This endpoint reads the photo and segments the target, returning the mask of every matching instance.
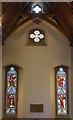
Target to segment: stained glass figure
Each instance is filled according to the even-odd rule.
[[[14,68],[15,67],[10,67],[10,69],[7,73],[7,83],[6,96],[6,114],[15,114],[16,112],[16,96],[17,82],[17,73]]]
[[[60,115],[67,115],[67,75],[63,68],[61,67],[60,67],[56,75],[56,82],[57,96],[57,114]]]

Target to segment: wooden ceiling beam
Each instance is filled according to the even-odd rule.
[[[22,17],[29,16],[33,16],[31,17],[36,16],[34,17],[38,16],[38,17],[42,16],[47,17],[45,16],[52,17],[57,17],[57,14],[53,13],[43,13],[39,14],[31,13],[19,13],[18,15]]]
[[[6,38],[17,29],[27,22],[34,18],[35,18],[35,16],[31,17],[33,16],[28,16],[28,17],[19,23],[14,26],[7,32],[6,37]]]
[[[24,10],[23,9],[23,3],[21,2],[19,2],[20,11]]]
[[[7,34],[7,36],[8,36],[18,28],[24,24],[25,23],[34,18],[36,18],[36,16],[31,17],[33,16],[27,16],[27,18],[22,21],[15,26],[11,28]],[[47,17],[40,16],[38,17],[44,20],[52,25],[65,35],[67,38],[67,34],[64,29],[60,27],[60,26],[56,24]]]
[[[25,23],[34,18],[38,17],[44,20],[52,25],[65,35],[67,38],[67,32],[66,34],[65,30],[55,23],[49,19],[49,16],[52,17],[56,15],[52,14],[46,14],[42,15],[44,14],[34,15],[31,13],[28,14],[24,14],[26,15],[25,18],[27,19],[22,20],[22,21],[11,28],[10,29],[8,33],[6,34],[6,38],[8,36],[18,28],[24,24]]]
[[[2,15],[2,24],[7,24],[8,21],[8,24],[11,19],[12,21],[12,17],[14,17],[15,13],[16,15],[18,11],[19,13],[19,8],[18,3],[14,3],[16,4],[12,3],[14,4],[10,3],[10,5]],[[17,6],[15,5],[17,4]]]
[[[31,4],[31,2],[27,2],[26,4],[25,2],[24,11],[26,11],[28,9]]]
[[[2,8],[2,15],[4,13],[9,6],[10,4],[10,2],[6,2],[5,4],[3,1]]]
[[[73,8],[69,3],[65,2],[61,3],[63,2],[59,3],[49,3],[52,7],[56,13],[58,18],[62,24],[64,28],[67,35],[67,38],[71,44],[72,40],[72,37],[71,37],[73,33],[72,34],[73,29],[72,25],[73,27],[73,21],[72,8]]]
[[[71,39],[72,42],[72,38],[71,35],[73,34],[72,32],[73,26],[72,28],[73,24],[73,14],[72,16],[73,11],[72,2],[71,4],[69,3],[62,3],[50,2],[48,3],[47,1],[46,6],[48,9],[49,10],[48,6],[49,8],[49,5],[52,9],[52,12],[44,13],[40,14],[28,13],[30,11],[31,13],[30,8],[32,3],[31,2],[27,3],[29,2],[21,3],[23,2],[14,3],[10,2],[12,3],[4,4],[3,6],[2,21],[4,36],[6,36],[5,38],[9,37],[7,36],[9,35],[14,31],[25,23],[34,18],[38,17],[44,20],[49,23],[55,27],[60,31],[69,39]],[[54,22],[49,19],[51,17],[58,18],[58,19],[62,25],[63,26],[62,28],[60,24],[58,24],[58,25],[54,23]],[[23,21],[20,21],[21,20]]]
[[[56,28],[67,37],[68,37],[67,33],[66,32],[63,28],[60,28],[62,27],[58,25],[52,21],[47,17],[45,17],[41,16],[40,18],[44,20]]]
[[[30,2],[25,3],[27,2],[19,2],[20,11],[21,13],[24,9],[28,8],[28,7],[30,4]]]

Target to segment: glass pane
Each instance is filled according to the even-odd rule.
[[[15,114],[16,112],[16,96],[17,82],[17,73],[14,68],[15,67],[10,67],[10,69],[7,73],[7,82],[6,95],[6,113],[9,114]]]
[[[66,115],[67,113],[67,90],[65,89],[67,89],[66,85],[67,77],[66,72],[62,69],[64,68],[59,68],[59,72],[58,70],[56,77],[57,83],[57,114],[60,115]]]
[[[43,7],[39,4],[33,4],[32,7],[32,13],[38,13],[36,14],[41,13],[42,13]]]
[[[30,38],[35,42],[40,42],[43,38],[44,40],[44,34],[41,33],[41,31],[36,29],[37,30],[35,30],[31,33],[30,34]]]

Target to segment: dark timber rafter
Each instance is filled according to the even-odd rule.
[[[26,19],[24,19],[20,22],[11,28],[9,32],[7,33],[7,37],[8,36],[14,31],[25,23],[37,17],[42,19],[49,23],[55,27],[67,37],[67,35],[65,31],[65,30],[55,23],[48,18],[51,17],[56,17],[56,14],[50,13],[52,14],[48,13],[50,14],[45,13],[37,15],[35,14],[29,13],[27,14],[19,13],[19,16],[21,16],[25,18]]]
[[[8,36],[18,28],[27,22],[37,17],[44,20],[49,23],[55,27],[66,36],[70,43],[73,45],[73,5],[72,3],[64,2],[43,2],[43,9],[44,13],[39,14],[35,14],[31,13],[31,11],[32,3],[30,2],[5,2],[3,3],[2,4],[2,17],[1,15],[2,19],[2,42],[4,42]],[[55,21],[54,23],[52,19],[53,19],[57,22],[55,24]],[[53,18],[51,19],[49,18]]]

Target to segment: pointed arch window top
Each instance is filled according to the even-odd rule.
[[[65,73],[62,67],[60,67],[58,73],[59,74],[65,74]]]

